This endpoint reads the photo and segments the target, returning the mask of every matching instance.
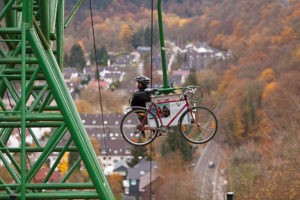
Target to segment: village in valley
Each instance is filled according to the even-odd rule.
[[[104,65],[100,61],[96,67],[96,62],[91,62],[89,55],[84,55],[85,61],[85,66],[80,69],[78,67],[70,66],[63,68],[63,74],[65,82],[76,105],[84,126],[93,144],[96,143],[96,147],[99,147],[99,153],[95,150],[105,174],[105,175],[118,174],[122,177],[123,191],[125,195],[139,197],[148,193],[150,181],[149,176],[150,170],[149,163],[149,159],[139,156],[140,162],[132,168],[127,165],[133,158],[132,152],[133,146],[127,143],[123,138],[120,132],[120,122],[129,107],[128,100],[137,89],[134,78],[138,75],[143,74],[150,71],[150,65],[145,62],[145,57],[149,57],[150,51],[150,47],[139,46],[131,52],[111,55],[107,51],[107,59]],[[166,52],[169,83],[177,87],[183,86],[191,73],[204,70],[212,63],[226,61],[232,57],[232,52],[216,49],[211,47],[205,42],[197,42],[186,45],[178,45],[174,42],[166,41]],[[114,94],[113,98],[123,98],[121,109],[117,110],[111,110],[106,108],[103,114],[99,108],[95,110],[96,106],[89,110],[85,108],[92,105],[86,105],[86,99],[92,98],[90,92],[95,96],[94,103],[98,105],[97,97],[99,84],[104,94],[106,90]],[[158,53],[153,56],[153,71],[155,78],[153,78],[153,87],[158,88],[162,88],[162,69],[161,65],[160,54]],[[45,166],[38,174],[37,180],[43,180],[54,162],[58,156],[58,153],[54,153],[49,158],[48,162],[49,166]],[[71,161],[66,158],[62,158],[63,162],[59,165],[58,169],[51,178],[50,182],[55,182],[61,178],[61,174],[64,169],[64,165]],[[43,142],[43,138],[47,138],[47,133],[52,131],[44,128],[35,128],[31,130],[37,135],[39,141]],[[12,147],[18,147],[20,138],[17,128],[8,143]],[[152,167],[153,173],[152,182],[156,182],[159,177],[155,171],[158,165],[153,160]],[[33,143],[33,139],[29,133],[25,141],[29,144]],[[96,80],[97,67],[98,67],[100,78],[100,82]],[[3,101],[8,107],[10,103],[8,98],[4,98]],[[60,142],[66,143],[68,139],[64,139]],[[30,158],[34,161],[38,156]],[[84,170],[84,166],[81,166],[80,170]],[[89,91],[83,94],[82,91]],[[68,134],[63,138],[68,138]],[[74,45],[80,46],[80,43]]]

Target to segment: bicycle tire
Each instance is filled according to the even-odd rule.
[[[201,102],[203,98],[203,93],[200,87],[196,90],[195,94],[190,94],[188,97],[188,101],[189,99],[190,104],[195,106]]]
[[[218,127],[218,123],[217,119],[215,115],[212,111],[207,108],[199,106],[198,106],[190,108],[192,109],[188,110],[185,111],[180,118],[179,123],[179,128],[181,133],[186,140],[192,143],[197,144],[202,144],[207,142],[211,140],[215,135],[217,131]],[[195,119],[196,123],[191,119],[189,117],[191,118],[191,111],[192,110]],[[204,134],[208,134],[206,135],[204,137]],[[191,122],[189,122],[190,119]]]
[[[132,110],[125,114],[121,121],[120,127],[123,138],[129,143],[136,146],[142,146],[146,145],[150,143],[156,138],[157,134],[158,122],[156,116],[150,111],[142,107],[134,107]],[[144,132],[137,127],[141,127],[141,122],[138,118],[139,113],[143,113],[146,114],[151,117],[154,122],[155,126],[155,130],[144,130]],[[146,123],[145,122],[142,126],[143,128]],[[142,121],[144,121],[143,118],[142,117]],[[145,119],[146,122],[147,120],[148,119]]]

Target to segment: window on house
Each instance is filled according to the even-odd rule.
[[[131,185],[136,185],[137,183],[137,181],[135,180],[131,180]]]

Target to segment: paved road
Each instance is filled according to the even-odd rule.
[[[196,191],[200,194],[197,194],[201,200],[224,200],[223,187],[223,178],[220,174],[219,171],[219,167],[222,160],[222,158],[224,154],[221,150],[221,149],[217,143],[211,140],[203,150],[199,159],[196,164],[194,171],[197,178],[196,184],[199,189]],[[214,162],[215,166],[212,168],[208,167],[208,165],[210,161]]]

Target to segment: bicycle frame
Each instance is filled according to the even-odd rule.
[[[162,121],[162,119],[159,112],[159,108],[157,105],[157,104],[164,103],[168,103],[180,101],[184,100],[185,102],[185,104],[176,114],[169,122],[166,126],[168,128],[172,123],[183,111],[186,107],[189,109],[191,116],[194,121],[199,126],[198,122],[196,121],[192,112],[191,107],[187,99],[186,95],[184,95],[184,98],[176,99],[175,100],[161,101],[157,102],[151,101],[151,103],[148,110],[145,114],[145,115],[140,125],[142,130],[155,130],[155,128],[147,127],[143,127],[143,125],[145,121],[147,118],[148,114],[151,110],[154,105],[156,112],[156,118],[158,118],[160,122],[161,126],[165,126]]]

